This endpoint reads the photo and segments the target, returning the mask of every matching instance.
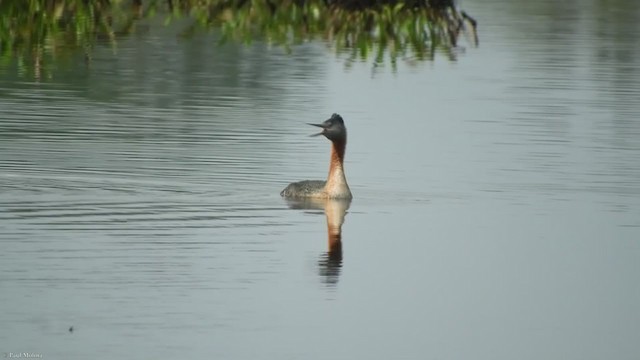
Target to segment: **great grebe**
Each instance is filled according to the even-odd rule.
[[[308,124],[324,129],[320,132],[311,136],[323,135],[332,142],[329,173],[326,181],[318,180],[307,180],[289,184],[279,195],[289,198],[318,198],[341,199],[352,199],[352,195],[346,180],[343,164],[347,139],[347,131],[341,116],[334,113],[329,119],[320,124]]]

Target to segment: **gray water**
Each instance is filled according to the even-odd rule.
[[[467,1],[461,5],[479,21],[480,47],[460,49],[455,63],[440,55],[433,62],[401,61],[396,72],[367,62],[347,64],[324,44],[315,41],[295,48],[291,55],[262,43],[214,47],[216,32],[183,39],[161,26],[119,41],[115,51],[110,45],[96,46],[89,67],[82,58],[61,59],[53,75],[34,81],[8,66],[0,69],[0,352],[7,356],[27,352],[49,359],[184,358],[251,359],[640,359],[640,61],[640,9],[634,1]],[[350,134],[345,167],[354,198],[352,204],[301,209],[283,202],[278,192],[291,181],[326,177],[330,144],[325,139],[308,137],[315,130],[304,123],[323,121],[336,111],[344,117]],[[331,222],[338,231],[343,220],[341,249],[331,248]]]

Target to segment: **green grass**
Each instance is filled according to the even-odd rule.
[[[172,0],[125,1],[120,0],[4,0],[0,2],[0,64],[15,61],[28,73],[30,68],[43,72],[52,71],[48,64],[84,52],[86,59],[90,59],[93,46],[99,41],[116,48],[119,37],[128,36],[139,19],[163,16],[166,25],[177,19],[191,19],[193,24],[178,35],[186,36],[200,29],[219,29],[222,35],[222,42],[233,41],[248,43],[259,40],[282,47],[287,51],[293,51],[296,45],[306,41],[321,39],[331,46],[339,56],[345,56],[348,62],[372,59],[375,63],[382,64],[388,62],[394,67],[399,58],[414,61],[431,60],[438,51],[448,55],[455,46],[464,19],[458,11],[451,7],[441,7],[447,0],[416,0],[408,2],[347,0],[340,1],[314,0]],[[428,4],[440,4],[436,9]]]

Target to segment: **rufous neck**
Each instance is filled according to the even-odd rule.
[[[346,198],[350,199],[352,196],[345,177],[343,165],[346,145],[346,140],[338,142],[334,141],[332,144],[330,165],[328,177],[325,186],[325,192],[329,198]]]
[[[335,168],[339,167],[341,171],[343,167],[346,146],[346,140],[341,140],[339,141],[333,141],[331,149],[331,165],[330,172]]]

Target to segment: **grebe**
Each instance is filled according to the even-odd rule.
[[[323,135],[332,142],[329,173],[326,181],[318,180],[307,180],[289,184],[279,195],[289,198],[319,198],[342,199],[352,199],[352,195],[346,180],[343,166],[347,137],[347,131],[341,116],[334,113],[329,119],[320,124],[308,124],[324,129],[319,133],[310,136],[316,136]]]

